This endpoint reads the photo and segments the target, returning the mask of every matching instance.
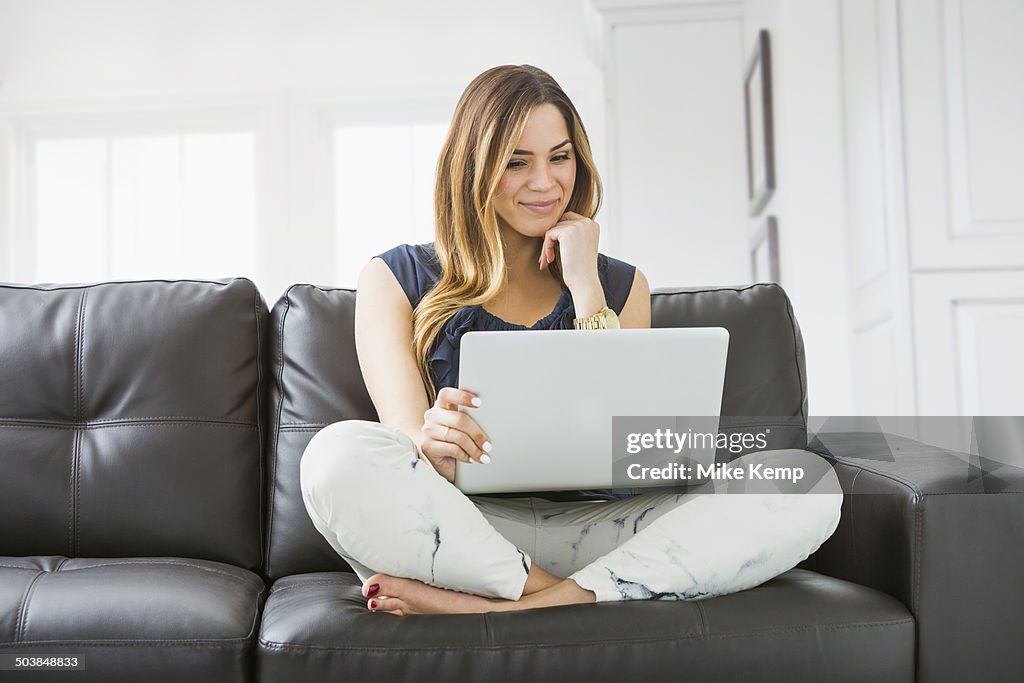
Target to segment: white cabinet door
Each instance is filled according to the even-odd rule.
[[[915,308],[916,364],[920,415],[1024,415],[1024,272],[964,272],[960,273],[925,273],[914,275],[913,282]]]
[[[1024,415],[1024,263],[1024,97],[1024,80],[1019,73],[1024,62],[1024,3],[1019,0],[907,0],[901,4],[904,127],[906,158],[907,212],[911,254],[918,409],[920,414]]]
[[[958,269],[1024,268],[1024,125],[1024,77],[1020,74],[1024,61],[1024,3],[1019,0],[907,0],[901,4],[902,43],[908,210],[912,260],[915,270]]]

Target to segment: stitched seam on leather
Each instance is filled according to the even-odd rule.
[[[902,484],[911,490],[915,495],[915,501],[934,496],[957,495],[976,495],[981,496],[1005,494],[1024,494],[1024,491],[1001,491],[997,492],[979,491],[941,492],[922,492],[917,485],[910,481],[891,473],[876,469],[862,463],[859,459],[854,463],[846,456],[837,456],[833,454],[812,451],[824,457],[860,470],[864,470],[898,483]]]
[[[533,518],[532,522],[533,528],[533,544],[531,558],[531,568],[536,562],[535,556],[539,555],[538,549],[539,547],[538,515],[534,499],[531,497],[529,501]]]
[[[247,423],[187,418],[181,419],[155,417],[157,418],[127,418],[123,420],[110,420],[86,422],[56,422],[10,418],[0,419],[0,427],[7,428],[50,429],[61,429],[80,430],[140,426],[183,425],[235,427],[253,430],[258,429],[259,425],[255,423]]]
[[[74,365],[73,370],[74,374],[73,381],[73,412],[76,422],[81,422],[80,387],[81,378],[80,369],[80,352],[82,321],[83,311],[85,299],[85,291],[84,288],[80,295],[78,309],[76,314],[73,343],[73,361]]]
[[[247,641],[251,639],[255,636],[257,628],[261,622],[261,615],[260,606],[265,593],[265,588],[261,579],[261,588],[256,596],[253,610],[254,614],[252,623],[249,631],[245,638]]]
[[[296,283],[291,287],[307,287],[319,290],[324,292],[341,291],[356,293],[354,292],[358,291],[354,288],[344,287],[330,287],[312,284],[313,283]],[[378,256],[374,256],[373,258],[378,258]]]
[[[129,284],[152,283],[157,282],[174,284],[182,282],[213,284],[224,286],[230,283],[213,280],[189,279],[172,280],[164,279],[150,279],[146,280],[116,280],[106,281],[90,284],[81,284],[72,286],[42,287],[38,285],[16,285],[8,283],[0,284],[0,288],[4,289],[42,291],[45,292],[81,289],[82,290],[92,289],[101,286],[116,284]],[[245,280],[252,282],[249,278],[232,278]]]
[[[183,647],[220,647],[233,644],[246,644],[251,639],[247,638],[227,638],[223,639],[198,639],[188,640],[158,639],[131,641],[117,640],[41,640],[23,641],[11,644],[5,643],[0,643],[0,650],[6,649],[21,648],[28,646],[63,646],[86,647],[151,647],[155,644],[162,644]]]
[[[851,534],[853,538],[852,543],[854,547],[857,547],[857,512],[854,507],[856,500],[856,482],[863,470],[855,469],[853,478],[850,483],[849,494],[844,493],[843,502],[849,500],[850,508],[850,512],[849,516],[851,529]],[[814,553],[814,568],[817,572],[817,552]],[[842,516],[839,523],[842,524]]]
[[[263,376],[262,333],[259,289],[254,286],[254,313],[256,329],[256,356],[257,376],[256,395],[259,478],[258,493],[258,517],[257,532],[258,558],[262,559],[264,552],[263,544],[264,538],[262,533],[265,513],[264,506],[265,474],[265,436],[262,427],[265,420],[262,404],[262,394],[266,389]]]
[[[800,370],[798,350],[798,344],[795,320],[790,300],[782,288],[778,287],[781,292],[786,303],[786,309],[790,322],[790,328],[793,338],[793,355],[794,365],[800,389],[800,397],[799,406],[800,416],[806,421],[807,416],[804,410],[804,401],[807,391],[804,385]]]
[[[268,508],[267,541],[265,568],[267,576],[271,576],[270,559],[272,544],[272,530],[274,519],[274,505],[277,481],[276,474],[280,432],[279,424],[284,402],[284,386],[283,382],[284,368],[284,332],[287,315],[290,309],[290,292],[298,285],[292,285],[284,294],[285,307],[281,317],[276,345],[279,352],[278,393],[278,400],[276,420],[273,426],[274,445],[271,454],[271,471],[270,498]]]
[[[851,495],[849,496],[844,496],[844,500],[848,497],[850,498],[850,515],[852,527],[852,532],[854,539],[854,543],[856,544],[857,535],[856,512],[854,508],[856,500],[856,483],[862,470],[856,469],[850,487]]]
[[[701,635],[708,635],[707,621],[707,617],[705,609],[701,601],[697,601],[696,604],[697,612],[699,623],[699,627]]]
[[[261,647],[279,649],[344,651],[413,652],[471,651],[484,650],[521,650],[554,649],[569,647],[604,647],[622,645],[638,645],[676,642],[682,640],[712,640],[779,635],[823,631],[838,631],[852,629],[869,629],[895,627],[916,623],[913,618],[905,618],[900,620],[854,624],[821,625],[756,631],[709,634],[683,634],[671,637],[640,639],[577,641],[561,643],[551,643],[543,642],[523,644],[488,646],[473,645],[457,648],[435,646],[418,648],[366,645],[348,647],[282,643],[261,638],[257,642]]]
[[[96,564],[80,567],[74,567],[62,570],[66,572],[73,571],[86,571],[95,568],[113,566],[139,566],[156,565],[179,566],[197,569],[221,575],[242,582],[252,583],[258,577],[241,577],[215,568],[198,565],[186,562],[174,561],[144,560],[134,562],[112,562]]]
[[[29,566],[13,565],[0,563],[0,568],[6,568],[26,570],[33,571],[40,571],[39,567]]]
[[[968,495],[979,496],[1002,495],[1020,495],[1024,494],[1024,490],[1011,490],[1009,491],[965,491],[943,492],[923,492],[919,494],[919,498],[946,496]]]
[[[707,293],[725,291],[741,292],[758,287],[762,287],[777,286],[764,283],[755,283],[750,285],[741,287],[713,287],[693,290],[682,288],[658,288],[650,293],[654,296],[686,294],[692,294]]]
[[[72,453],[69,461],[67,479],[67,504],[66,508],[67,522],[67,531],[66,535],[67,547],[67,555],[74,555],[74,510],[75,502],[74,498],[75,463],[80,433],[76,429],[73,434]]]
[[[343,588],[349,585],[351,585],[342,580],[338,580],[334,581],[309,581],[298,584],[272,588],[271,595],[276,595],[285,591],[300,588],[311,586],[328,586],[336,588],[342,587]]]
[[[46,572],[40,570],[30,581],[23,594],[18,608],[15,625],[14,641],[21,643],[26,627],[28,613],[28,609],[32,593],[33,593],[37,582]]]
[[[721,431],[736,431],[751,427],[771,427],[796,430],[801,431],[806,431],[806,427],[801,425],[795,425],[787,422],[771,421],[745,421],[741,423],[737,423],[733,425],[723,427]]]
[[[191,415],[168,415],[160,416],[124,417],[89,420],[66,420],[62,421],[33,418],[0,418],[0,422],[29,423],[36,423],[44,425],[64,425],[87,426],[118,422],[147,421],[172,420],[179,421],[192,421],[221,424],[236,424],[250,426],[258,426],[258,422],[239,420],[200,417]]]
[[[490,620],[490,615],[487,613],[483,613],[482,616],[483,617],[482,621],[484,629],[484,638],[485,642],[489,643],[493,643],[492,634],[492,630]]]
[[[910,489],[916,495],[920,496],[921,492],[915,484],[896,475],[870,467],[862,463],[859,459],[855,462],[851,462],[847,457],[834,455],[828,452],[812,451],[826,458],[842,463],[851,467],[867,471],[903,485]]]
[[[219,424],[227,424],[257,427],[260,423],[242,420],[207,418],[188,415],[169,415],[167,416],[155,416],[133,417],[113,418],[87,421],[82,424],[88,425],[98,425],[106,423],[121,422],[129,422],[136,421],[143,422],[169,420],[184,422],[193,422]]]
[[[84,435],[81,430],[77,430],[76,434],[78,442],[77,453],[75,460],[75,542],[73,557],[81,553],[81,464]],[[78,400],[80,408],[79,417],[81,421],[85,423],[84,398],[84,332],[86,308],[85,304],[87,296],[89,290],[85,289],[82,293],[82,307],[80,325],[80,339],[78,372],[79,376],[78,390],[79,394]]]
[[[923,505],[919,495],[915,495],[914,502],[914,541],[913,545],[914,551],[914,559],[913,564],[914,568],[912,602],[912,610],[915,615],[919,614],[920,577],[921,575],[921,548],[923,533]]]
[[[75,394],[75,408],[74,413],[76,422],[84,422],[83,393],[84,335],[85,303],[88,289],[83,289],[81,295],[75,337],[75,371],[76,375]],[[72,458],[72,499],[73,503],[72,514],[72,542],[68,556],[77,556],[80,546],[80,461],[83,436],[81,431],[76,428],[74,434],[74,442]]]

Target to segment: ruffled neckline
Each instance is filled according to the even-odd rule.
[[[481,305],[466,306],[458,310],[447,322],[437,336],[434,347],[428,358],[428,369],[438,389],[444,386],[458,386],[458,361],[461,338],[467,332],[474,329],[498,331],[549,329],[572,329],[571,320],[574,314],[571,296],[568,288],[564,288],[554,308],[548,315],[529,326],[510,323],[485,310]]]
[[[552,311],[545,316],[529,326],[508,322],[486,310],[482,305],[477,305],[466,308],[475,309],[475,313],[483,319],[491,323],[489,329],[508,330],[545,329],[554,320],[564,313],[571,304],[571,294],[567,287],[562,287],[562,292]]]

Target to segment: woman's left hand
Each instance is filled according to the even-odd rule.
[[[559,222],[545,233],[539,265],[542,270],[555,261],[557,244],[557,255],[560,261],[562,280],[574,295],[578,288],[595,286],[600,287],[597,268],[597,259],[600,228],[596,222],[580,214],[566,211]]]

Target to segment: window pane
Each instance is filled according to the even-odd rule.
[[[433,192],[436,164],[446,129],[442,123],[338,128],[335,132],[335,184],[337,251],[340,284],[353,286],[363,265],[374,255],[400,243],[419,243],[433,240]]]
[[[448,127],[446,124],[421,124],[413,127],[413,169],[414,173],[413,184],[414,231],[412,243],[432,242],[434,238],[434,205],[433,201],[436,177],[436,166]]]
[[[181,238],[181,193],[180,140],[178,136],[156,136],[155,137],[113,139],[111,222],[111,279],[139,279],[169,277],[181,272],[183,261]]]
[[[248,132],[48,140],[35,143],[36,172],[34,202],[36,239],[36,279],[54,282],[78,282],[114,279],[249,277],[256,281],[256,241],[254,133]]]
[[[87,282],[105,279],[108,266],[106,244],[108,172],[108,147],[105,139],[45,140],[36,143],[34,195],[36,271],[34,279],[38,282]]]
[[[256,279],[256,246],[254,160],[254,137],[252,133],[188,134],[183,140],[183,209],[185,269],[191,276],[214,278],[245,276]]]

